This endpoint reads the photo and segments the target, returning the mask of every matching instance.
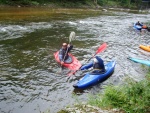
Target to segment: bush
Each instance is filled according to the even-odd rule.
[[[97,3],[102,6],[105,6],[107,4],[107,0],[98,0]]]

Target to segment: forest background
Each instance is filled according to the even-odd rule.
[[[41,6],[58,7],[75,8],[77,7],[82,8],[93,8],[110,7],[115,7],[132,8],[136,8],[134,9],[141,7],[142,4],[146,2],[146,5],[147,3],[150,7],[150,0],[0,0],[0,5],[3,6],[1,5],[15,6],[24,7],[37,6]]]

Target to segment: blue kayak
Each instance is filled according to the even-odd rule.
[[[142,29],[142,25],[138,25],[134,24],[133,28],[137,30],[141,30]]]
[[[149,61],[147,60],[143,60],[135,58],[130,57],[127,59],[131,59],[129,60],[133,61],[137,63],[140,63],[145,65],[150,66],[150,59]]]
[[[108,78],[109,78],[112,73],[113,73],[115,66],[116,62],[115,64],[115,61],[110,61],[112,62],[108,62],[105,66],[105,70],[107,70],[103,73],[89,73],[91,72],[86,73],[84,77],[80,79],[77,83],[72,86],[75,88],[77,88],[84,89],[89,87],[95,85],[104,81]]]

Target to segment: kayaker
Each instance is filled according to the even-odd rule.
[[[61,62],[61,65],[63,65],[65,60],[67,60],[69,55],[68,56],[68,52],[70,52],[70,51],[73,47],[74,46],[66,43],[64,43],[63,42],[62,47],[59,51],[59,58]]]
[[[81,69],[82,70],[88,69],[92,67],[93,65],[93,69],[92,73],[104,73],[105,72],[105,68],[103,60],[99,57],[97,56],[93,58],[93,62],[86,66],[82,66]]]
[[[93,73],[100,73],[105,72],[105,68],[104,63],[102,59],[100,57],[96,56],[93,60],[93,70],[94,68]]]
[[[141,24],[138,20],[138,23],[137,21],[135,25],[143,26],[143,24]]]

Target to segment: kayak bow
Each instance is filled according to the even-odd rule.
[[[145,65],[150,66],[150,61],[146,60],[139,59],[130,57],[128,59],[137,63],[140,63]]]

